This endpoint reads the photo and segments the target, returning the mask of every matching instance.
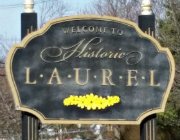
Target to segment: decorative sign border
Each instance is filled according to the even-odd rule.
[[[84,16],[78,16],[66,17],[57,19],[50,21],[39,30],[32,33],[26,36],[21,43],[14,46],[10,51],[7,57],[6,64],[6,72],[8,81],[10,85],[15,103],[16,110],[22,111],[24,112],[28,112],[34,115],[44,124],[93,124],[91,123],[100,124],[113,124],[134,125],[138,125],[147,117],[153,114],[164,112],[166,103],[174,80],[175,74],[175,64],[174,59],[169,49],[161,47],[157,40],[149,35],[148,35],[141,31],[139,27],[134,23],[130,21],[123,19],[113,17],[105,16],[97,16],[88,15]],[[48,119],[39,112],[37,110],[31,109],[26,106],[23,106],[21,103],[18,90],[16,85],[15,82],[12,71],[12,62],[15,52],[20,48],[25,48],[22,46],[26,46],[32,39],[42,35],[53,25],[57,23],[60,23],[68,21],[72,21],[75,20],[93,20],[112,21],[118,23],[124,24],[132,27],[136,30],[140,37],[149,39],[156,47],[157,51],[163,53],[164,53],[168,56],[168,60],[170,65],[170,70],[171,74],[169,80],[170,78],[166,91],[163,96],[163,99],[161,103],[161,108],[151,109],[143,113],[134,121],[120,120],[97,119],[88,119],[70,120],[66,120],[62,118],[58,120]]]

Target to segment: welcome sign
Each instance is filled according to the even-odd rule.
[[[165,105],[174,79],[175,67],[173,58],[168,48],[162,48],[156,40],[148,35],[143,33],[134,23],[124,20],[118,18],[89,16],[83,17],[79,16],[77,17],[68,17],[51,21],[38,31],[32,33],[25,38],[22,43],[12,48],[8,56],[6,64],[6,70],[16,106],[16,110],[25,111],[31,113],[38,117],[44,123],[83,123],[126,124],[139,124],[146,117],[152,114],[164,111]]]

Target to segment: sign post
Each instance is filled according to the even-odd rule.
[[[155,37],[155,16],[152,11],[152,5],[150,0],[143,0],[142,5],[142,12],[139,18],[138,24],[141,30],[147,34],[148,34],[153,37]],[[156,114],[154,114],[150,116],[143,120],[140,126],[140,136],[141,140],[156,140]]]
[[[37,15],[34,11],[33,9],[34,5],[34,1],[32,0],[25,0],[24,7],[25,5],[25,12],[21,14],[21,39],[22,39],[29,34],[34,31],[37,30]],[[38,140],[38,118],[33,115],[27,112],[22,112],[22,140]]]

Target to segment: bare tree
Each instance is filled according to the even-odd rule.
[[[140,7],[141,5],[139,1],[137,0],[96,0],[94,2],[90,8],[85,9],[83,13],[86,14],[97,14],[102,16],[105,15],[117,17],[126,18],[135,21],[137,21],[137,16],[140,12]]]
[[[2,64],[1,63],[0,72],[0,135],[11,137],[18,136],[20,137],[20,114],[14,110],[14,106],[12,96],[10,93],[8,85],[6,80],[4,68]]]
[[[12,46],[14,44],[19,40],[15,38],[9,38],[4,36],[0,36],[0,64],[4,64],[5,60],[6,57],[9,50]]]
[[[65,15],[67,11],[67,6],[68,8],[67,4],[66,4],[61,0],[62,1],[58,0],[52,0],[50,1],[45,1],[41,4],[39,8],[40,10],[40,14],[39,25],[40,27],[46,22],[49,20],[56,18],[61,17]]]
[[[165,2],[166,4],[165,0],[152,0],[152,4],[153,12],[154,13],[157,20],[162,19],[166,18],[165,17],[165,13],[166,15],[165,10]]]
[[[179,25],[180,19],[179,17],[180,13],[180,2],[177,0],[166,0],[167,4],[171,7],[171,12],[172,18],[174,22],[173,21],[176,30],[177,32],[177,34],[180,40],[180,23]]]
[[[93,4],[92,2],[92,5],[88,7],[83,10],[80,11],[80,13],[87,14],[95,14],[103,16],[104,15],[112,16],[116,17],[125,18],[131,20],[135,22],[137,22],[138,16],[141,12],[141,0],[95,0]],[[165,15],[165,7],[164,9],[165,0],[160,1],[158,0],[152,0],[153,10],[153,11],[155,14],[157,19],[163,18]]]

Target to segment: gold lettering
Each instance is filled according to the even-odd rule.
[[[69,28],[63,28],[63,30],[65,34],[69,33]]]
[[[76,44],[71,47],[67,48],[63,48],[64,50],[68,50],[63,54],[63,58],[59,61],[64,61],[71,57],[72,56],[77,52],[79,51],[77,50],[81,47],[82,43],[86,40],[84,39],[82,40]],[[86,50],[86,47],[85,46],[82,50],[83,52],[85,48]]]
[[[70,29],[72,29],[72,33],[78,32],[77,31],[77,29],[76,31],[75,26],[74,26]]]
[[[128,70],[128,81],[127,86],[138,86],[137,77],[137,75],[135,75],[139,72],[136,70]],[[136,83],[133,84],[132,80],[134,80]]]
[[[111,28],[112,30],[112,34],[115,34],[115,28]]]
[[[117,31],[118,35],[121,35],[119,36],[123,35],[123,31],[122,30],[119,30]]]
[[[94,26],[91,26],[88,28],[89,32],[94,32],[95,29]]]
[[[102,85],[115,85],[112,81],[112,71],[109,69],[102,69]]]
[[[80,27],[78,25],[77,27],[77,33],[80,33],[81,31]]]
[[[53,71],[53,72],[50,79],[49,78],[48,85],[52,85],[54,83],[51,81],[56,80],[58,85],[61,85],[62,84],[58,71],[56,67]]]
[[[84,82],[80,81],[80,70],[82,69],[78,68],[74,68],[75,72],[75,80],[77,84],[83,86],[88,84],[89,78],[89,73],[90,69],[86,69],[86,80]]]
[[[154,77],[155,79],[155,70],[150,70],[150,86],[157,87],[161,86],[160,85],[160,83],[157,83],[156,85],[155,81]]]
[[[108,53],[106,52],[104,52],[100,54],[100,58],[104,58],[108,57]]]
[[[82,29],[83,32],[88,32],[88,27],[87,26],[83,26]]]
[[[100,55],[103,50],[103,48],[100,48],[95,55],[95,58],[99,58]]]
[[[89,45],[90,47],[90,44],[93,45],[97,45],[101,43],[102,42],[102,38],[96,37],[93,38],[85,44],[83,48],[81,49],[83,50],[78,51],[78,55],[75,57],[80,57],[78,58],[84,57],[88,57],[89,52],[88,50],[85,54],[85,52]],[[100,40],[96,43],[91,43],[95,40],[98,39]],[[79,45],[81,46],[81,45],[85,40],[84,38],[83,42]],[[92,50],[90,48],[88,49]]]
[[[106,27],[104,27],[104,32],[105,34],[108,28]]]
[[[30,76],[30,68],[28,67],[24,69],[26,69],[26,79],[25,84],[29,84],[32,85],[37,83],[37,81],[35,80],[32,82],[31,83]]]
[[[102,27],[100,27],[96,26],[96,30],[95,28],[96,32],[102,33]]]

